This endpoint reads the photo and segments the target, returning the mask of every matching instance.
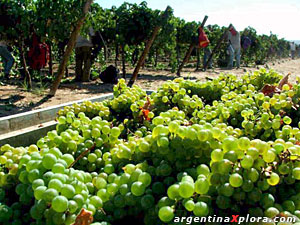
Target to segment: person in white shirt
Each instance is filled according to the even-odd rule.
[[[90,39],[84,38],[84,37],[80,35],[77,39],[75,47],[76,60],[76,64],[75,68],[76,76],[75,80],[78,81],[88,82],[90,79],[90,71],[92,64],[92,58],[91,60],[92,53],[92,49],[93,45]],[[90,27],[89,31],[89,35],[90,37],[94,35],[95,34],[93,30]]]
[[[15,60],[14,59],[14,58],[8,49],[8,43],[1,35],[0,40],[0,55],[3,61],[4,71],[4,76],[7,80],[9,78],[10,72]]]
[[[235,28],[233,25],[231,25],[228,32],[227,37],[227,38],[229,42],[228,49],[229,55],[229,59],[227,67],[230,69],[233,67],[233,63],[235,57],[236,59],[236,67],[239,68],[240,66],[240,55],[241,49],[240,38],[240,34]]]
[[[296,46],[294,42],[290,42],[290,46],[291,54],[292,59],[294,59],[296,51]]]

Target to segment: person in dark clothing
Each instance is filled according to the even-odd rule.
[[[93,46],[91,41],[81,36],[78,36],[75,48],[76,60],[76,70],[75,68],[76,74],[76,81],[81,81],[86,82],[90,81],[90,70],[92,65],[91,56],[92,52],[92,48]]]
[[[9,78],[10,72],[12,68],[15,61],[15,60],[12,54],[11,55],[12,49],[10,46],[11,42],[9,37],[6,35],[0,33],[0,56],[3,64],[4,70],[4,76],[7,80]],[[9,6],[5,3],[0,3],[0,26],[5,29],[13,27],[17,24],[19,18],[16,17],[12,15],[8,15]]]
[[[3,64],[4,68],[4,76],[7,80],[9,78],[10,72],[15,61],[14,58],[9,50],[9,46],[8,42],[4,36],[0,36],[0,56],[2,59]]]
[[[90,80],[90,71],[93,64],[98,55],[101,50],[101,36],[99,32],[94,32],[93,28],[89,28],[89,39],[86,38],[80,35],[77,39],[76,46],[75,45],[76,61],[76,81],[82,81],[86,82]]]

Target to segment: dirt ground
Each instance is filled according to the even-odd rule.
[[[8,83],[0,82],[0,117],[6,116],[28,111],[65,103],[70,101],[74,101],[110,93],[112,92],[113,85],[108,84],[104,84],[98,79],[91,82],[83,83],[76,83],[62,84],[57,92],[56,96],[51,98],[46,97],[50,87],[42,86],[36,87],[31,91],[26,91],[21,81],[11,80]],[[284,75],[290,73],[292,74],[291,78],[292,82],[298,76],[300,76],[300,59],[290,60],[292,59],[282,59],[275,62],[271,62],[264,66],[246,67],[242,67],[239,69],[226,70],[217,68],[218,69],[210,69],[205,72],[199,71],[194,71],[194,69],[186,69],[182,72],[182,76],[200,80],[206,77],[216,77],[221,73],[230,73],[238,75],[257,70],[264,67],[268,69],[272,69]],[[158,70],[160,71],[152,70],[141,70],[136,84],[146,90],[155,90],[165,81],[177,78],[176,74],[166,71]],[[126,72],[128,73],[126,79],[129,80],[134,69],[131,69]]]

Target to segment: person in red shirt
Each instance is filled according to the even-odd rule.
[[[33,32],[32,39],[32,44],[28,53],[29,63],[29,67],[33,70],[39,70],[46,67],[47,63],[49,60],[49,48],[45,41],[41,41],[39,37],[37,36],[35,32]]]

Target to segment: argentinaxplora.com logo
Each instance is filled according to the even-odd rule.
[[[273,218],[263,217],[255,217],[249,215],[249,214],[245,216],[235,215],[234,215],[223,217],[215,215],[214,216],[200,217],[191,217],[193,216],[187,217],[175,217],[174,219],[174,223],[186,224],[199,223],[199,224],[206,223],[228,223],[232,224],[237,223],[235,224],[250,223],[268,223],[272,222],[277,224],[278,223],[283,223],[286,225],[293,224],[297,222],[297,218],[292,216],[291,217],[281,216],[277,216]]]

